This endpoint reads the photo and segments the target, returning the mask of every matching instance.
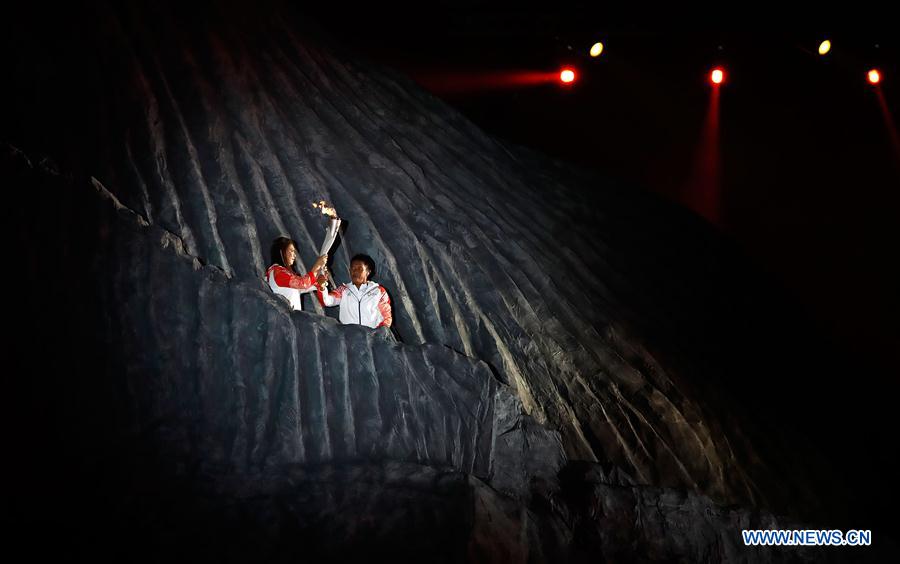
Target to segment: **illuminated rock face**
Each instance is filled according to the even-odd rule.
[[[493,561],[558,561],[601,553],[615,560],[634,550],[647,558],[719,561],[723,551],[736,551],[741,524],[775,522],[755,509],[716,510],[721,502],[767,506],[804,478],[793,458],[762,460],[754,428],[717,388],[719,374],[744,376],[747,372],[695,354],[716,338],[719,318],[704,311],[714,251],[689,254],[712,244],[705,232],[663,205],[491,138],[405,78],[334,55],[305,33],[273,22],[263,32],[234,26],[159,39],[126,17],[103,21],[104,40],[118,56],[102,60],[95,88],[103,100],[99,150],[86,146],[97,181],[63,179],[28,166],[20,154],[7,153],[8,179],[28,189],[28,209],[52,210],[24,229],[19,247],[61,250],[60,266],[24,261],[31,289],[65,272],[58,308],[40,298],[20,306],[29,337],[56,338],[42,319],[61,319],[67,357],[46,359],[55,377],[45,380],[44,364],[22,363],[32,397],[55,390],[54,403],[79,432],[73,442],[98,472],[111,461],[102,455],[109,444],[122,460],[159,464],[134,472],[141,487],[111,479],[108,487],[150,498],[158,490],[153,526],[171,517],[191,532],[193,511],[212,521],[204,531],[224,534],[249,521],[260,533],[233,541],[246,547],[277,536],[286,557],[301,549],[286,539],[296,527],[328,557],[340,545],[389,548],[395,539],[419,534],[443,539],[434,545],[449,562],[480,554]],[[261,280],[269,244],[279,234],[298,240],[301,263],[311,264],[325,226],[310,204],[320,199],[331,201],[348,224],[332,266],[340,281],[350,255],[365,251],[379,263],[376,279],[391,291],[398,342],[387,331],[339,326],[308,298],[305,313],[290,313]],[[82,382],[64,377],[81,346],[98,378]],[[124,495],[109,514],[140,514],[140,503]],[[411,552],[407,559],[420,561],[432,553]],[[573,474],[580,460],[591,470]]]
[[[94,249],[86,279],[93,279],[97,311],[103,312],[101,342],[114,344],[107,352],[110,372],[124,376],[113,399],[124,429],[145,430],[166,422],[157,430],[162,450],[176,456],[186,455],[240,474],[267,472],[283,466],[378,460],[413,462],[489,478],[495,467],[503,476],[501,489],[526,494],[530,475],[556,475],[564,458],[558,434],[523,421],[522,405],[503,383],[498,382],[486,364],[437,344],[399,344],[388,330],[346,325],[314,313],[294,312],[268,289],[229,278],[218,268],[200,263],[175,235],[149,222],[123,205],[95,179],[91,188],[59,182],[52,191],[74,198],[79,208],[100,208],[92,223],[103,238],[66,242],[83,250]],[[522,436],[543,452],[536,462],[524,458],[535,454],[512,439]],[[87,300],[70,290],[59,303]],[[23,155],[12,158],[31,176]],[[66,272],[78,268],[67,263]]]
[[[268,23],[265,32],[227,27],[194,33],[157,49],[152,36],[123,17],[108,21],[105,28],[120,57],[106,63],[101,74],[128,104],[110,105],[104,112],[106,157],[95,174],[124,205],[183,240],[185,252],[220,270],[229,281],[264,290],[259,278],[268,265],[268,246],[277,235],[289,235],[298,241],[301,264],[310,265],[322,238],[325,223],[310,204],[323,198],[334,205],[347,224],[331,268],[344,281],[348,258],[359,251],[373,256],[378,266],[376,279],[391,292],[396,330],[404,343],[442,345],[486,363],[536,421],[558,431],[568,458],[616,463],[644,483],[695,488],[725,502],[756,502],[760,492],[751,465],[756,456],[746,443],[729,439],[716,414],[677,379],[669,365],[648,350],[642,333],[679,325],[654,293],[672,292],[672,302],[691,295],[693,280],[673,282],[668,270],[682,249],[645,240],[680,228],[679,219],[664,229],[633,224],[664,213],[661,205],[609,185],[595,185],[547,159],[503,145],[403,77],[334,55],[310,35],[281,23]],[[307,297],[306,310],[321,313],[320,307]]]
[[[267,289],[229,279],[218,269],[206,265],[194,270],[194,258],[183,253],[179,239],[154,226],[143,227],[134,221],[133,232],[113,231],[113,240],[109,302],[104,307],[119,314],[110,319],[110,338],[127,334],[119,353],[128,373],[148,376],[133,380],[135,425],[140,428],[175,410],[187,419],[183,424],[191,430],[191,447],[200,449],[207,460],[242,472],[261,471],[288,463],[313,464],[337,460],[388,459],[451,467],[485,477],[489,474],[495,381],[487,365],[437,345],[403,345],[396,343],[386,328],[375,331],[359,326],[341,327],[337,321],[312,313],[293,312]],[[135,238],[139,239],[150,254],[133,247]]]
[[[5,413],[15,422],[29,421],[37,410],[45,414],[22,443],[38,452],[21,468],[17,481],[42,486],[11,496],[18,516],[13,543],[28,544],[34,523],[58,523],[72,538],[59,551],[92,554],[94,558],[154,562],[174,556],[224,561],[567,562],[646,559],[718,562],[729,559],[780,562],[777,550],[748,549],[740,545],[740,529],[799,526],[756,510],[724,507],[697,493],[642,485],[617,468],[565,461],[560,437],[523,412],[521,402],[483,363],[441,346],[400,344],[388,332],[343,325],[314,313],[292,312],[267,290],[233,280],[185,252],[181,240],[123,206],[98,182],[73,182],[29,163],[20,152],[6,150],[0,163],[0,177],[27,193],[33,206],[59,206],[58,212],[18,226],[40,249],[65,240],[59,262],[35,262],[25,272],[27,282],[75,272],[55,294],[12,306],[13,318],[24,320],[13,349],[35,340],[54,343],[53,354],[21,368],[12,390],[21,412]],[[65,477],[64,488],[49,488],[30,472],[47,469]],[[808,549],[792,552],[800,560],[812,557]],[[61,313],[74,321],[44,322]]]

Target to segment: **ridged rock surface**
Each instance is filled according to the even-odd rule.
[[[487,363],[514,391],[533,419],[560,432],[569,458],[614,462],[645,483],[692,487],[722,500],[756,502],[759,493],[753,475],[754,452],[742,439],[727,436],[716,415],[647,350],[636,330],[669,326],[668,312],[652,302],[654,279],[644,288],[639,271],[649,262],[661,277],[680,251],[679,243],[659,247],[642,242],[641,214],[660,215],[660,207],[610,186],[591,194],[568,173],[535,156],[503,146],[405,78],[333,55],[311,34],[277,19],[211,27],[198,23],[188,34],[168,15],[150,10],[105,17],[97,74],[102,130],[96,177],[126,206],[184,241],[184,251],[219,269],[228,279],[260,288],[271,239],[285,233],[297,239],[302,263],[310,264],[322,239],[323,221],[309,205],[320,198],[332,202],[348,223],[332,269],[342,278],[350,254],[363,251],[376,258],[379,281],[391,292],[397,332],[406,344],[440,344]],[[654,232],[683,229],[676,221]]]
[[[35,117],[35,128],[62,140],[61,161],[79,164],[75,178],[35,175],[14,150],[8,175],[25,205],[7,207],[7,224],[20,226],[14,262],[26,272],[22,300],[10,306],[27,330],[10,338],[13,349],[41,351],[13,362],[28,412],[52,389],[54,399],[36,415],[54,423],[49,438],[67,446],[53,453],[24,438],[13,444],[38,472],[28,478],[77,503],[102,497],[103,486],[85,484],[94,497],[67,492],[51,470],[59,460],[91,460],[85,475],[105,476],[109,445],[126,460],[158,459],[165,472],[204,481],[225,477],[265,497],[264,484],[298,465],[313,473],[324,465],[407,464],[418,472],[456,472],[461,490],[422,487],[420,496],[446,499],[483,486],[519,514],[510,528],[550,562],[565,557],[572,544],[618,557],[625,546],[640,545],[637,559],[717,560],[741,519],[706,520],[702,512],[719,504],[742,504],[735,514],[803,509],[808,516],[844,495],[823,459],[771,406],[791,399],[741,387],[815,376],[791,372],[769,343],[719,263],[724,249],[702,225],[654,199],[493,139],[410,81],[341,52],[300,21],[280,14],[240,21],[214,11],[183,23],[165,10],[146,6],[86,22],[69,57],[53,52],[55,66],[82,66],[91,134],[80,145],[63,122]],[[308,298],[304,313],[290,313],[262,281],[268,246],[280,234],[297,239],[302,263],[311,264],[325,228],[309,202],[332,201],[347,223],[332,265],[340,280],[352,253],[367,252],[378,262],[378,279],[392,294],[398,343],[388,331],[339,326]],[[576,461],[618,468],[638,491],[622,499],[598,486],[584,499],[611,500],[613,517],[579,533],[572,520],[581,501],[560,503],[560,468]],[[671,517],[662,508],[631,535],[621,517],[648,499],[675,500],[686,508],[671,542],[653,536]],[[393,475],[380,478],[372,496],[389,500]],[[461,540],[491,530],[463,519]],[[56,420],[78,421],[79,405],[92,409],[86,421],[57,427]],[[544,508],[532,531],[522,514]],[[318,511],[333,501],[328,489],[310,511]],[[16,504],[16,512],[39,514],[38,505]],[[9,429],[27,415],[11,411]],[[602,536],[611,522],[622,535]],[[80,364],[94,375],[76,377]],[[731,337],[753,333],[752,342]]]
[[[131,228],[145,233],[122,233],[128,221],[119,222],[101,256],[111,260],[99,266],[108,276],[109,291],[101,308],[120,312],[109,322],[110,339],[118,337],[123,346],[118,351],[132,387],[134,427],[139,429],[173,409],[191,417],[190,449],[205,453],[209,463],[230,465],[237,471],[257,470],[286,463],[313,464],[331,460],[374,459],[408,460],[453,468],[484,476],[488,474],[493,418],[494,377],[486,365],[438,345],[398,345],[386,328],[375,332],[359,326],[341,327],[336,321],[309,313],[293,313],[267,289],[229,279],[220,271],[185,254],[179,238],[135,216]],[[108,194],[99,182],[96,189]]]
[[[785,525],[769,513],[743,508],[725,508],[697,493],[644,486],[620,470],[587,463],[566,464],[559,435],[525,414],[519,398],[482,363],[441,346],[399,344],[388,332],[341,326],[329,318],[291,310],[267,291],[231,279],[186,253],[180,239],[126,208],[97,181],[77,183],[31,162],[21,152],[7,147],[0,165],[0,177],[29,197],[29,205],[57,211],[37,222],[11,223],[48,249],[55,240],[67,242],[58,263],[38,262],[26,269],[26,282],[35,285],[62,272],[79,272],[52,297],[29,294],[11,310],[23,329],[11,346],[24,352],[33,338],[45,343],[63,335],[52,356],[18,367],[7,430],[40,410],[46,413],[30,433],[11,433],[26,464],[14,467],[10,481],[41,484],[41,490],[10,495],[8,530],[16,531],[14,546],[34,546],[43,534],[39,523],[65,523],[65,552],[101,559],[158,562],[177,556],[231,562],[252,560],[360,562],[378,558],[399,562],[593,562],[599,557],[639,560],[809,562],[811,552],[749,549],[740,545],[740,528]],[[44,320],[59,314],[61,303],[72,320],[48,324]],[[56,556],[59,547],[51,543],[38,553]]]

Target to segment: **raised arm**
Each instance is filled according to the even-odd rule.
[[[333,291],[327,293],[323,291],[324,284],[320,283],[316,285],[318,289],[317,295],[321,304],[325,307],[329,307],[339,305],[346,286],[342,285]]]
[[[274,272],[274,281],[277,286],[293,288],[299,290],[308,290],[316,285],[316,278],[319,272],[327,260],[327,256],[324,255],[318,258],[309,272],[302,275],[298,275],[288,268],[284,267],[276,268]]]
[[[303,275],[298,275],[285,268],[275,268],[274,275],[275,284],[282,287],[287,287],[302,290],[307,290],[315,285],[316,277],[312,271]]]

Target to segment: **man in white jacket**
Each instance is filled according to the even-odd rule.
[[[339,320],[344,324],[359,324],[374,328],[391,325],[392,319],[390,299],[385,289],[377,283],[368,279],[374,274],[375,266],[373,259],[367,255],[357,254],[351,259],[350,268],[351,282],[343,284],[331,292],[325,292],[325,276],[319,276],[317,280],[318,294],[321,304],[326,307],[340,305]]]

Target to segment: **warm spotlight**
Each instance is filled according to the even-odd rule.
[[[603,51],[604,47],[603,43],[597,42],[591,47],[590,52],[590,57],[596,57],[600,56]]]
[[[824,56],[825,55],[829,52],[831,48],[831,44],[830,40],[823,40],[819,46],[818,51],[819,54]]]
[[[560,73],[560,80],[564,83],[568,84],[575,81],[576,77],[574,70],[568,68],[564,68]]]
[[[872,69],[867,73],[868,80],[872,85],[877,84],[881,81],[881,77],[880,72],[876,69]]]
[[[723,69],[719,68],[715,68],[710,75],[710,79],[712,83],[718,85],[723,83],[725,78],[725,74]]]

